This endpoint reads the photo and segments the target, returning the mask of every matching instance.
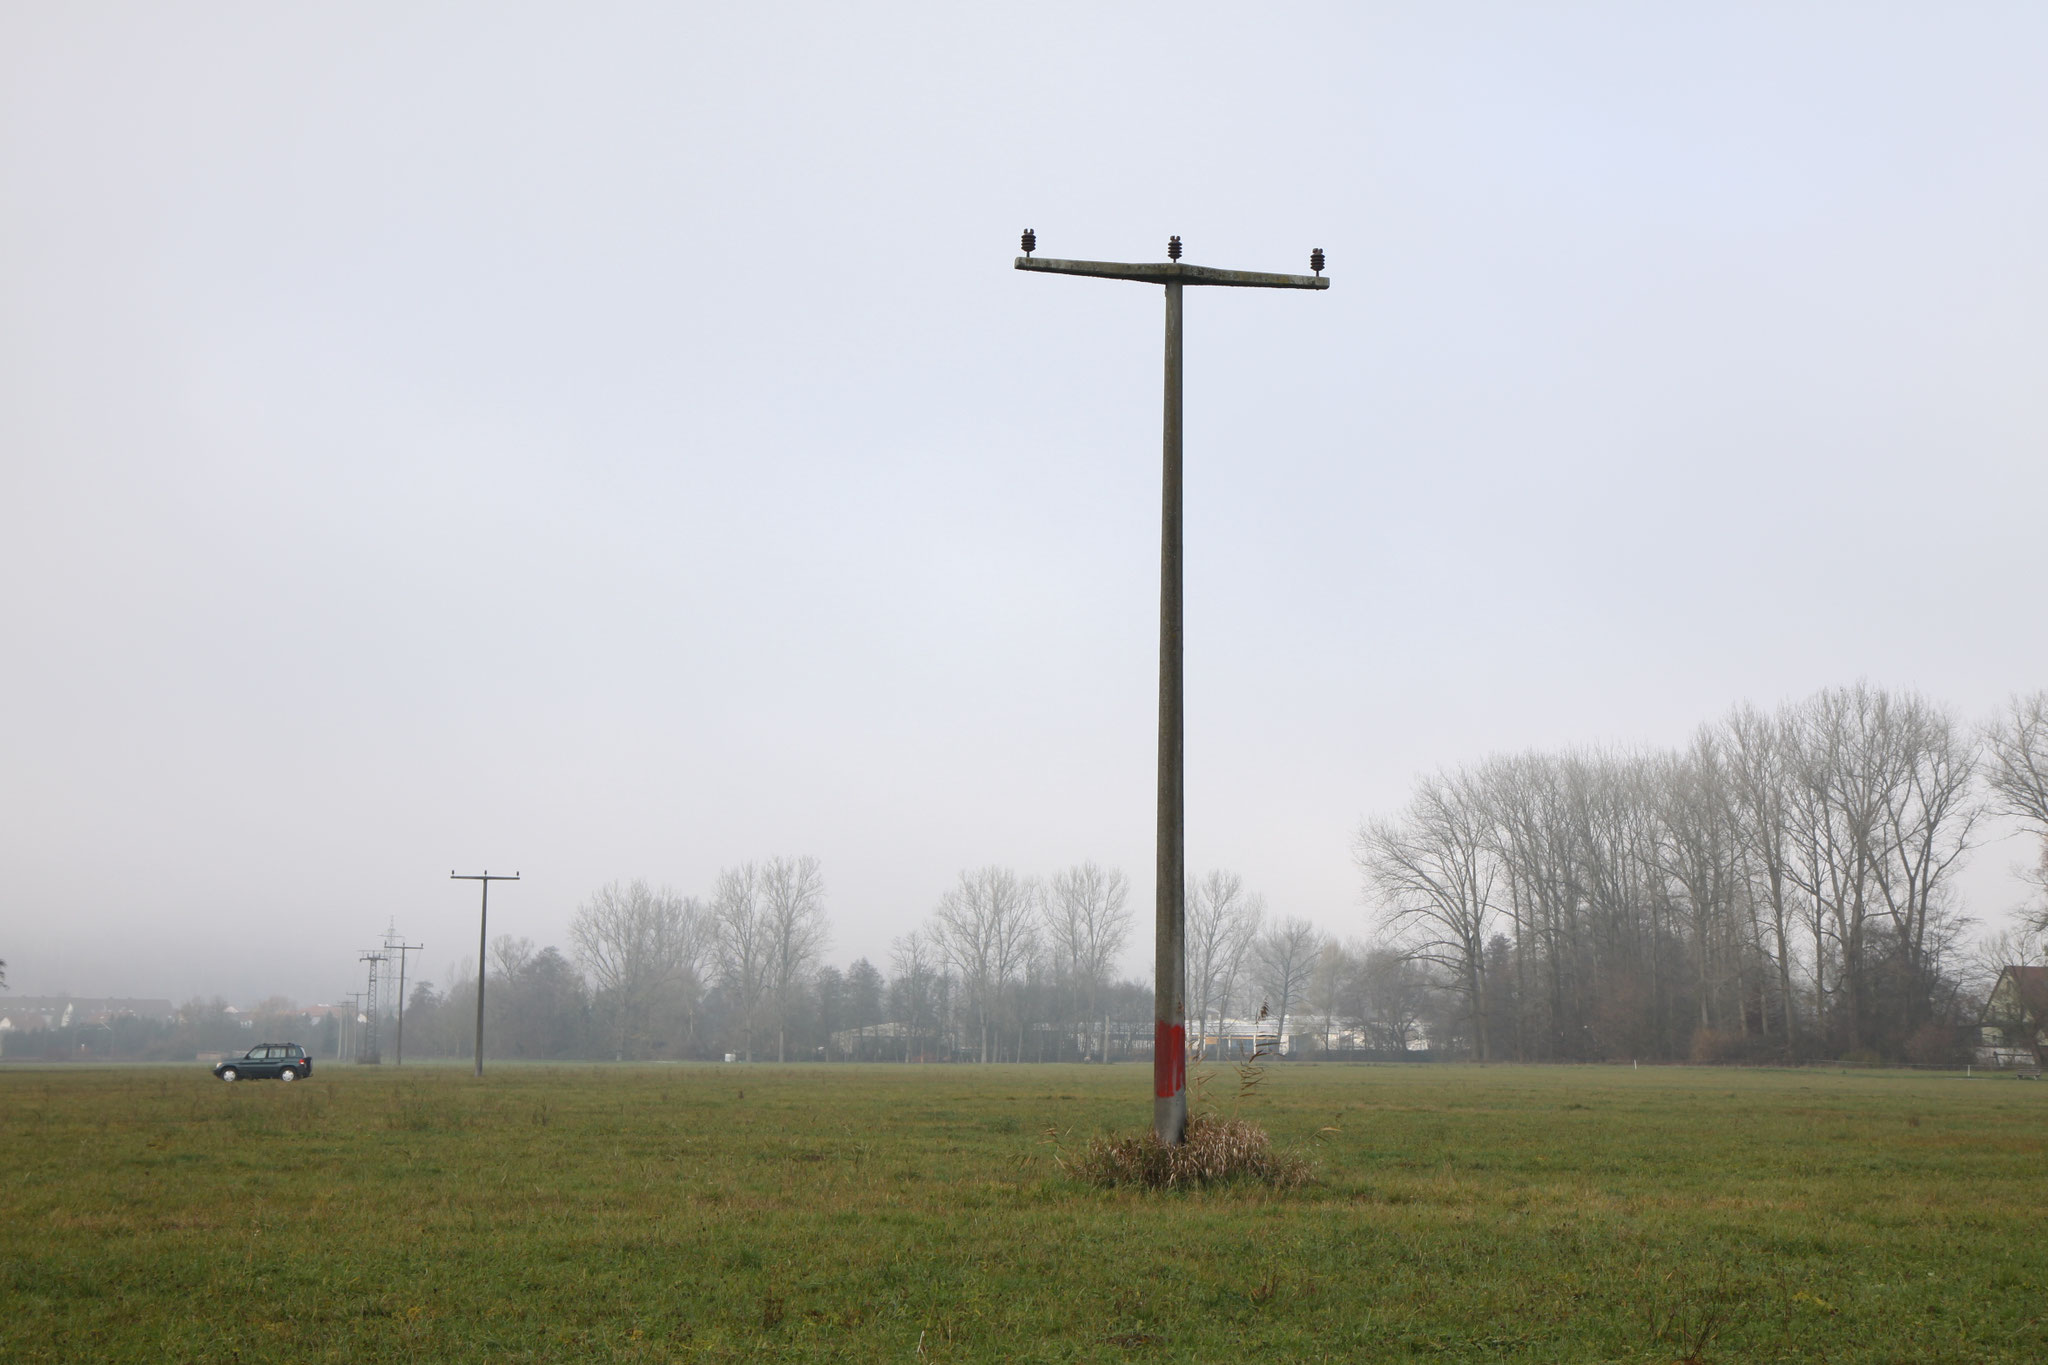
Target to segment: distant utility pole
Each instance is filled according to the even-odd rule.
[[[1182,1144],[1187,1122],[1184,898],[1185,894],[1182,633],[1182,293],[1187,285],[1327,290],[1322,249],[1311,251],[1312,276],[1237,271],[1181,264],[1182,246],[1179,236],[1169,238],[1166,263],[1127,263],[1035,258],[1035,230],[1022,233],[1022,255],[1013,262],[1017,270],[1161,284],[1165,291],[1165,333],[1155,945],[1154,1127],[1162,1145]]]
[[[488,888],[492,881],[519,881],[519,873],[495,876],[487,871],[480,874],[456,874],[451,869],[451,880],[478,880],[482,885],[482,900],[480,914],[479,959],[478,967],[476,1032],[474,1054],[475,1065],[474,1076],[480,1079],[483,1074],[484,995],[486,964]]]
[[[359,1043],[359,1031],[362,996],[361,991],[348,994],[350,1002],[350,1011],[345,1020],[348,1058],[352,1060],[358,1055]]]
[[[384,951],[388,954],[396,953],[400,964],[399,975],[394,1066],[402,1065],[403,1021],[407,954],[412,951],[423,950],[423,945],[404,944],[395,930],[395,920],[389,921],[384,943]]]

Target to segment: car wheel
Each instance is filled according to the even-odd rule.
[[[280,1080],[287,1082],[291,1082],[298,1078],[297,1070],[287,1067],[280,1074]]]
[[[234,1082],[239,1078],[238,1071],[233,1068],[228,1068],[221,1072],[221,1079],[226,1082]]]

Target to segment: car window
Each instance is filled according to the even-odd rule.
[[[245,1055],[245,1060],[261,1060],[265,1052],[265,1048],[260,1047],[250,1049]]]

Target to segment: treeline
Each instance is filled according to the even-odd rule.
[[[822,874],[814,858],[782,858],[723,871],[707,900],[635,882],[606,885],[579,906],[570,924],[568,951],[502,936],[492,944],[486,984],[486,1056],[521,1058],[845,1060],[1102,1061],[1150,1057],[1153,1021],[1151,984],[1117,972],[1134,927],[1125,874],[1085,862],[1037,879],[997,865],[961,873],[923,926],[895,940],[886,970],[863,958],[843,969],[821,962],[828,932]],[[1434,985],[1423,966],[1386,951],[1338,944],[1301,918],[1268,920],[1262,901],[1233,873],[1218,870],[1199,880],[1188,897],[1194,1035],[1215,1052],[1286,1043],[1289,1053],[1414,1055],[1433,1031],[1455,1032],[1456,1003]],[[464,970],[444,991],[427,982],[412,990],[405,1017],[405,1055],[464,1057],[472,1045],[476,997],[474,975]]]
[[[1678,752],[1566,752],[1504,756],[1423,779],[1400,815],[1366,823],[1354,850],[1389,944],[1404,958],[1428,964],[1457,999],[1456,1030],[1471,1056],[1535,1060],[1801,1058],[1819,1055],[1952,1061],[1975,1004],[1965,996],[1954,880],[1989,810],[2013,815],[2048,839],[2048,696],[2020,699],[1996,722],[1974,730],[1923,697],[1860,686],[1825,691],[1773,713],[1741,706]]]
[[[167,1019],[126,1013],[102,1019],[7,1033],[0,1041],[0,1058],[30,1061],[182,1061],[209,1052],[240,1052],[260,1041],[300,1041],[318,1056],[334,1055],[339,1021],[309,1019],[291,1000],[273,996],[239,1013],[222,997],[188,999]]]
[[[2018,699],[1993,723],[1973,728],[1922,697],[1860,686],[1826,691],[1770,714],[1747,705],[1700,729],[1683,751],[1583,751],[1503,756],[1422,779],[1405,811],[1361,828],[1354,849],[1377,920],[1374,939],[1339,943],[1300,917],[1275,917],[1234,872],[1198,876],[1185,892],[1190,1045],[1210,1055],[1279,1047],[1289,1056],[1461,1057],[1542,1061],[1856,1058],[1956,1062],[1982,986],[2033,948],[1997,947],[1995,960],[1965,958],[1955,880],[1989,813],[2012,816],[2043,841],[2039,877],[2048,891],[2048,692]],[[490,947],[485,999],[487,1058],[616,1059],[1099,1061],[1150,1057],[1151,983],[1118,972],[1134,928],[1125,874],[1086,861],[1037,878],[1000,865],[962,872],[923,925],[895,941],[887,962],[829,966],[824,875],[815,857],[781,857],[724,869],[702,899],[638,881],[604,885],[574,910],[564,948],[501,935]],[[6,1055],[178,1056],[270,1039],[303,1041],[327,1058],[343,1050],[337,1018],[299,1015],[281,998],[235,1016],[220,1000],[186,1002],[175,1021],[125,1021],[8,1040]],[[441,985],[415,982],[403,1013],[406,1057],[466,1057],[473,1046],[477,979],[464,962]],[[387,1013],[378,1045],[389,1061],[399,1039]]]

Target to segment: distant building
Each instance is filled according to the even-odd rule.
[[[1980,1016],[1975,1062],[1987,1068],[2040,1072],[2044,1050],[2048,1050],[2048,966],[2007,966],[2002,970]]]
[[[178,1014],[175,1007],[168,999],[61,997],[25,997],[7,1000],[4,1014],[0,1014],[0,1032],[30,1032],[88,1025],[102,1025],[124,1016],[162,1023],[174,1022]]]
[[[1299,1032],[1282,1037],[1277,1020],[1224,1020],[1202,1022],[1199,1027],[1201,1056],[1210,1060],[1243,1060],[1257,1055],[1298,1057],[1306,1054],[1310,1045],[1309,1035]]]
[[[830,1038],[832,1048],[835,1052],[851,1056],[870,1050],[883,1043],[893,1043],[899,1052],[907,1039],[913,1036],[910,1026],[901,1022],[889,1021],[869,1025],[863,1028],[832,1031]],[[921,1036],[930,1037],[934,1030],[924,1029]]]

